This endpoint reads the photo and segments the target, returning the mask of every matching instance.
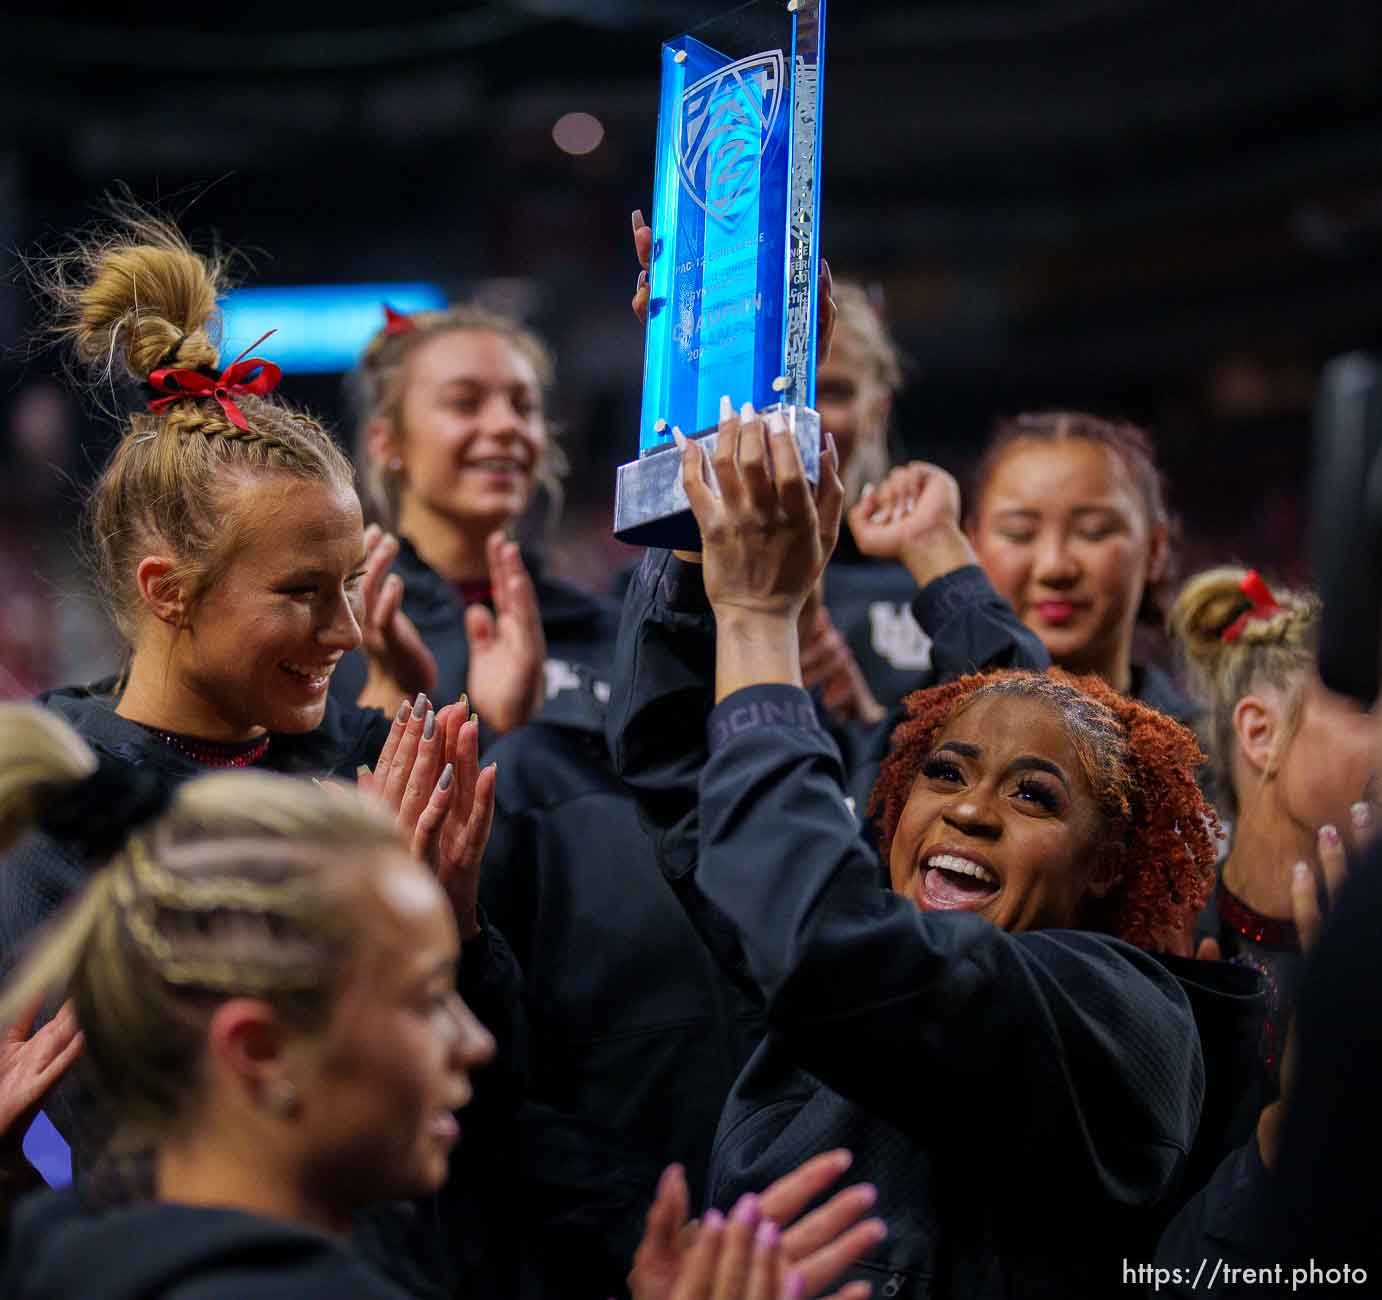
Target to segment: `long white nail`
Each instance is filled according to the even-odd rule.
[[[671,431],[675,444],[680,451],[684,453],[687,443],[687,438],[677,426],[673,426]]]
[[[740,412],[741,421],[745,423],[752,421],[755,417],[755,412],[751,402],[745,402],[742,406]]]
[[[719,416],[720,422],[724,422],[733,418],[734,412],[733,404],[728,394],[723,394],[720,399]]]

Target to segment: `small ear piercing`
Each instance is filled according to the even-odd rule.
[[[299,1099],[295,1085],[288,1079],[280,1079],[272,1082],[266,1088],[265,1098],[269,1111],[282,1118],[290,1118],[298,1111]]]
[[[387,467],[390,472],[397,473],[401,471],[403,467],[403,463],[400,456],[395,455],[390,458],[387,463]]]

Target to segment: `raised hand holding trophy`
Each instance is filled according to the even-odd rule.
[[[638,459],[618,469],[614,534],[628,543],[696,550],[700,540],[681,482],[680,457],[674,454],[673,428],[713,446],[721,398],[781,412],[796,438],[809,479],[817,481],[821,425],[814,409],[819,265],[819,187],[825,0],[756,0],[663,45],[652,226],[653,239]]]

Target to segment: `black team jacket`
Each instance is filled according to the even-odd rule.
[[[719,1126],[711,1162],[709,1202],[724,1209],[820,1151],[844,1144],[856,1153],[852,1175],[875,1183],[890,1235],[856,1271],[886,1297],[1105,1296],[1119,1289],[1122,1257],[1149,1259],[1158,1231],[1173,1208],[1195,1141],[1205,1087],[1204,1063],[1190,999],[1164,963],[1108,936],[1071,930],[1010,935],[973,916],[927,916],[881,887],[879,856],[859,832],[838,747],[820,726],[808,695],[792,687],[755,687],[710,710],[714,629],[694,567],[651,553],[631,588],[619,653],[633,671],[617,681],[610,726],[617,765],[644,798],[659,834],[663,868],[726,971],[762,1001],[769,1032],[736,1084]],[[688,811],[688,775],[699,806]]]
[[[501,738],[484,756],[497,762],[496,811],[480,893],[487,914],[508,940],[524,973],[531,1069],[518,1155],[522,1212],[522,1296],[579,1299],[621,1295],[658,1178],[667,1163],[682,1163],[696,1198],[703,1195],[711,1142],[723,1102],[763,1030],[757,1007],[725,979],[663,878],[633,795],[614,773],[604,738],[604,708],[588,686],[553,699],[542,718]]]
[[[542,716],[567,692],[584,690],[583,681],[593,680],[599,696],[607,698],[610,669],[618,623],[618,606],[611,598],[594,596],[571,583],[546,575],[538,555],[525,553],[523,559],[533,579],[548,655],[544,665],[546,704],[538,716]],[[399,538],[399,553],[393,569],[404,581],[403,612],[410,618],[437,661],[438,675],[432,698],[440,705],[452,703],[468,688],[470,653],[464,622],[464,602],[456,587],[430,568],[406,538]],[[344,704],[354,704],[366,680],[367,665],[359,650],[344,655],[332,677],[331,694]]]

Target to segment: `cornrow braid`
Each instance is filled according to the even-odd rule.
[[[247,395],[236,400],[250,428],[237,429],[214,402],[189,398],[123,418],[124,435],[88,499],[86,519],[87,549],[97,582],[118,628],[130,647],[135,643],[142,606],[135,575],[140,559],[155,553],[177,560],[171,579],[184,591],[187,617],[221,574],[244,521],[232,507],[232,493],[246,474],[280,473],[353,491],[354,470],[320,422],[274,397]],[[50,303],[53,333],[72,348],[73,358],[90,377],[90,392],[99,393],[118,371],[143,386],[155,368],[206,369],[218,366],[218,295],[225,286],[224,264],[193,251],[176,227],[127,203],[115,203],[115,227],[77,239],[73,251],[32,267],[39,291]]]
[[[223,993],[301,993],[328,984],[327,954],[314,931],[321,928],[320,908],[308,897],[300,880],[280,885],[264,884],[228,873],[201,879],[187,877],[186,868],[199,860],[226,873],[235,864],[262,854],[262,845],[251,841],[222,841],[176,853],[181,873],[159,862],[143,836],[136,834],[112,865],[114,894],[130,934],[161,978],[170,984]],[[319,853],[281,842],[274,846],[275,865],[294,859],[308,875],[319,866]]]
[[[87,887],[32,945],[0,997],[0,1026],[43,995],[71,996],[85,1039],[85,1069],[102,1117],[114,1125],[111,1158],[148,1149],[191,1111],[200,1081],[207,1026],[221,1000],[235,995],[262,998],[295,1030],[310,1033],[324,1026],[354,950],[361,891],[385,858],[406,856],[390,817],[364,799],[329,794],[305,781],[238,770],[201,777],[179,785],[167,809],[134,833],[103,867],[94,865]],[[90,748],[56,715],[32,706],[0,705],[0,829],[11,838],[89,776],[96,763]]]

